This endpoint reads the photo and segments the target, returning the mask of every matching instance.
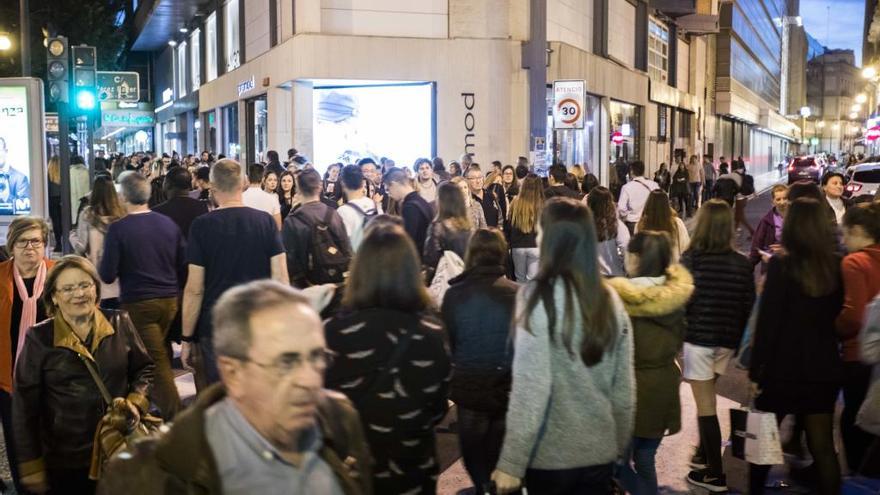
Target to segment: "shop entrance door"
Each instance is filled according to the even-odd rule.
[[[266,94],[246,101],[246,118],[247,128],[246,135],[247,163],[259,163],[267,161],[265,155],[268,150],[268,119],[267,100]]]

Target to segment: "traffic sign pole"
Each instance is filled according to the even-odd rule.
[[[69,233],[71,229],[71,205],[70,161],[69,142],[69,117],[67,111],[67,104],[58,104],[59,128],[60,174],[61,184],[61,232],[62,250],[63,254],[70,254],[72,251],[69,241]],[[53,225],[53,229],[60,227]]]

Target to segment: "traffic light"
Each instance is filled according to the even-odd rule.
[[[69,64],[68,41],[66,37],[60,36],[47,38],[47,47],[48,55],[47,59],[48,89],[50,101],[56,103],[68,103],[69,79]]]
[[[75,113],[93,117],[92,125],[97,125],[97,117],[95,113],[98,108],[96,77],[96,48],[91,46],[80,45],[71,47],[71,51],[73,59],[73,100]]]

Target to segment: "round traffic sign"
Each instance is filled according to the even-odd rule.
[[[557,110],[562,116],[561,120],[564,124],[569,125],[578,122],[581,116],[581,109],[580,104],[576,99],[570,98],[565,98],[557,103]]]

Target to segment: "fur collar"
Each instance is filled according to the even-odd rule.
[[[627,312],[631,317],[649,317],[666,315],[682,308],[688,301],[694,289],[694,282],[692,276],[685,267],[680,264],[676,264],[668,267],[666,280],[663,285],[647,287],[638,286],[628,279],[621,277],[612,278],[606,282],[620,295]]]

